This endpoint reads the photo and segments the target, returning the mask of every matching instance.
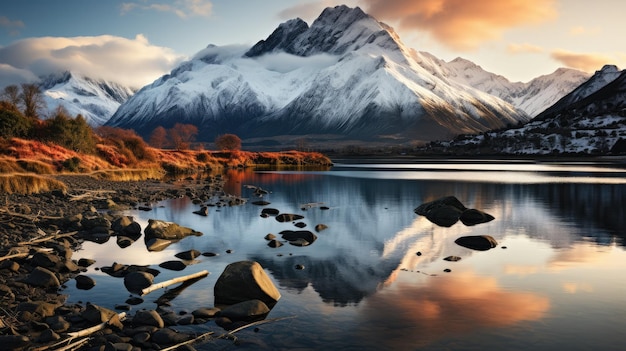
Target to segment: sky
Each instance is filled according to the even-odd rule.
[[[527,82],[536,77],[554,72],[558,67],[569,67],[592,73],[606,64],[615,64],[621,69],[626,68],[626,21],[622,19],[626,13],[626,1],[617,0],[424,0],[105,0],[3,0],[0,6],[0,86],[36,80],[40,76],[69,69],[94,77],[107,79],[138,88],[150,83],[210,44],[219,45],[252,45],[270,35],[279,24],[293,18],[299,17],[311,24],[325,7],[343,4],[353,7],[357,6],[380,21],[393,27],[407,47],[420,51],[425,51],[447,61],[463,56],[491,72],[502,75],[512,81]]]

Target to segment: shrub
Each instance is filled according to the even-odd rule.
[[[127,160],[132,163],[135,163],[139,160],[144,160],[153,161],[155,157],[153,153],[143,139],[132,130],[122,129],[113,127],[103,126],[96,129],[96,134],[103,138],[103,143],[117,147],[120,153],[124,155]]]
[[[45,121],[43,127],[42,139],[51,142],[77,152],[92,153],[96,150],[96,141],[95,136],[91,128],[80,114],[75,118],[70,118],[65,110],[60,107],[54,117]]]
[[[75,172],[79,171],[80,166],[81,162],[80,158],[76,157],[72,157],[65,160],[64,160],[62,164],[64,169],[65,169],[71,172]]]
[[[10,107],[3,102],[0,106],[0,137],[8,138],[17,137],[23,138],[30,134],[32,127],[32,120],[27,118],[17,110],[9,108]]]

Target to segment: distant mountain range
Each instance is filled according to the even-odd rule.
[[[59,106],[63,106],[71,116],[75,116],[81,114],[91,126],[100,126],[107,122],[121,104],[128,100],[137,90],[116,83],[99,79],[95,79],[67,71],[43,77],[39,84],[43,94],[48,110],[51,112],[55,111]]]
[[[359,9],[339,6],[325,10],[310,26],[298,18],[282,24],[266,39],[249,48],[220,47],[210,46],[153,83],[143,88],[120,107],[107,124],[124,128],[133,128],[146,137],[157,126],[171,127],[175,123],[191,123],[198,126],[204,139],[211,141],[217,134],[234,133],[244,138],[275,139],[303,136],[332,140],[356,140],[372,142],[400,142],[445,139],[461,133],[474,133],[526,122],[531,117],[511,102],[518,102],[533,113],[559,98],[584,80],[584,74],[571,70],[555,72],[557,78],[547,79],[543,86],[550,88],[549,97],[539,98],[538,80],[526,84],[509,82],[461,59],[446,63],[429,54],[407,49],[392,28],[376,20]],[[505,91],[494,97],[497,85],[489,83],[495,76]]]
[[[591,78],[524,125],[518,127],[459,137],[452,141],[436,142],[429,145],[429,149],[438,153],[469,154],[473,155],[482,154],[542,155],[557,154],[591,155],[622,154],[626,153],[626,70],[620,71],[616,66],[608,65],[595,73]]]
[[[339,145],[365,142],[370,145],[449,140],[460,134],[483,134],[490,130],[504,130],[546,121],[575,102],[580,105],[580,96],[595,98],[593,94],[622,74],[615,66],[608,66],[591,77],[583,72],[563,68],[525,83],[511,82],[504,77],[486,71],[473,62],[460,58],[447,62],[423,51],[416,51],[405,47],[393,29],[356,8],[339,6],[325,9],[311,26],[300,19],[293,19],[279,25],[275,31],[252,47],[218,46],[211,45],[154,82],[138,90],[68,72],[47,77],[41,83],[50,111],[61,104],[73,115],[81,113],[94,126],[105,124],[135,130],[146,138],[158,126],[170,127],[177,123],[190,123],[199,126],[201,141],[212,141],[218,134],[235,133],[250,145],[286,145],[300,138]]]

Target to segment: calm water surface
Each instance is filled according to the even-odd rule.
[[[267,246],[263,236],[297,227],[259,216],[261,208],[249,203],[240,207],[211,208],[208,218],[191,214],[200,207],[185,199],[168,200],[151,212],[129,211],[143,226],[152,218],[173,221],[205,233],[200,237],[189,237],[161,252],[147,252],[142,240],[122,250],[112,240],[106,244],[85,243],[75,257],[96,258],[96,268],[116,263],[151,265],[161,271],[155,283],[205,269],[212,273],[173,298],[171,308],[178,313],[213,306],[213,285],[227,264],[241,260],[257,260],[271,277],[283,296],[267,318],[294,317],[261,325],[258,332],[250,330],[238,331],[239,347],[221,339],[196,346],[200,350],[228,349],[247,350],[322,350],[624,350],[623,332],[626,328],[626,254],[623,247],[626,236],[626,165],[610,166],[593,163],[538,163],[499,161],[430,161],[426,163],[403,163],[339,164],[325,172],[229,172],[227,192],[255,200],[246,183],[272,191],[263,198],[282,212],[300,213],[311,231],[318,222],[329,226],[310,247],[283,246],[275,249]],[[438,227],[412,211],[421,203],[453,194],[468,207],[484,210],[497,218],[491,222],[471,227],[458,223],[449,228]],[[98,280],[95,289],[79,292],[71,282],[65,290],[70,302],[89,301],[112,308],[129,297],[120,278],[113,278],[92,268],[86,273]],[[217,257],[203,257],[180,273],[159,268],[158,263],[175,259],[174,253],[190,249],[220,253]],[[497,248],[487,251],[473,251],[454,244],[459,236],[489,234],[500,243]],[[154,302],[164,291],[155,291],[145,297],[145,303],[132,308],[156,308]],[[212,322],[195,327],[175,327],[184,330],[224,332]],[[301,210],[302,204],[319,202],[331,208]],[[442,260],[452,254],[463,258],[456,263]],[[296,263],[306,266],[304,270],[295,270]]]

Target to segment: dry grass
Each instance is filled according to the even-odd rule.
[[[66,190],[66,185],[61,181],[49,177],[32,174],[16,173],[12,173],[8,174],[0,174],[0,193],[7,193],[11,194],[15,193],[24,194],[30,194],[46,192],[54,190]]]
[[[140,169],[120,169],[104,170],[93,172],[89,176],[99,179],[114,181],[138,181],[150,179],[160,179],[166,174],[163,170],[159,168],[144,168]]]

